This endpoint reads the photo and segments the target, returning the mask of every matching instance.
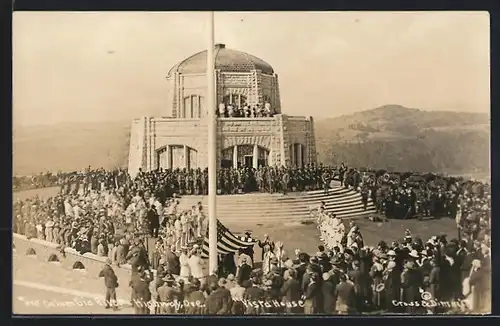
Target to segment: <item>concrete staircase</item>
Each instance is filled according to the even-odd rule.
[[[340,218],[353,218],[375,213],[375,208],[373,203],[370,198],[366,211],[363,207],[360,194],[354,190],[337,187],[325,194],[324,191],[316,191],[297,193],[282,194],[254,193],[238,195],[225,195],[217,196],[217,217],[224,223],[229,223],[233,224],[242,223],[266,223],[283,221],[285,223],[302,221],[311,219],[311,210],[318,208],[322,200],[325,202],[327,207],[327,211],[334,213]],[[206,196],[185,196],[180,199],[179,209],[189,209],[198,202],[201,201],[206,212],[208,211],[207,203],[208,199]]]

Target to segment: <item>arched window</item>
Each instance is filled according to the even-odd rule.
[[[237,107],[241,107],[247,103],[247,98],[245,95],[237,94],[230,94],[223,97],[223,102],[226,106],[230,104]]]
[[[205,105],[203,96],[195,95],[192,95],[184,97],[184,103],[183,110],[181,110],[181,113],[180,118],[200,118],[204,116],[204,107]]]
[[[198,168],[198,161],[197,150],[188,146],[184,145],[166,145],[156,151],[158,158],[157,160],[158,164],[158,168],[168,169],[185,168]]]

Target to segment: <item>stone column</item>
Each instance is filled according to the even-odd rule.
[[[258,158],[259,152],[258,145],[254,145],[253,152],[253,163],[252,161],[253,168],[258,168]]]
[[[167,169],[171,169],[172,167],[172,152],[171,147],[172,146],[168,145],[166,147],[166,162],[165,166]]]
[[[295,165],[296,165],[296,152],[295,148],[296,148],[295,144],[292,144],[290,147],[290,163],[292,167]]]
[[[298,164],[297,164],[299,168],[301,168],[303,167],[302,144],[298,144],[297,147],[298,147],[297,156]]]
[[[184,145],[184,165],[186,169],[189,168],[189,150],[188,146]]]
[[[234,145],[233,150],[233,168],[237,168],[238,166],[238,145]]]

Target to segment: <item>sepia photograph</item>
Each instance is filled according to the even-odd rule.
[[[490,18],[487,11],[439,11],[225,12],[203,11],[181,12],[98,12],[14,11],[12,24],[13,108],[12,314],[17,315],[224,315],[236,316],[303,315],[491,315]]]

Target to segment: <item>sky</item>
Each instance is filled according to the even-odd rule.
[[[293,115],[311,115],[317,118],[332,117],[375,108],[387,104],[399,104],[407,107],[434,110],[481,112],[490,111],[489,14],[485,12],[215,12],[215,41],[229,48],[253,54],[271,64],[279,77],[282,113]],[[206,31],[207,13],[199,12],[15,12],[13,16],[13,125],[42,125],[73,122],[119,121],[143,116],[168,115],[165,77],[170,68],[187,57],[206,48]]]

